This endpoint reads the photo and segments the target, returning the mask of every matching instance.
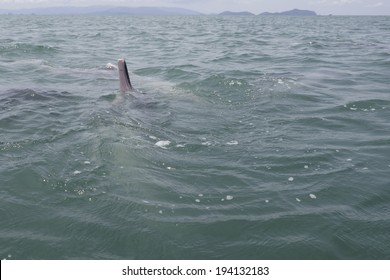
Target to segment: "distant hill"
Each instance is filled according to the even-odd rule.
[[[24,14],[47,15],[110,15],[117,14],[140,15],[202,15],[201,13],[187,9],[166,7],[124,7],[102,6],[91,6],[87,7],[57,7],[35,8],[26,9],[6,10],[0,10],[0,14]]]
[[[229,11],[225,11],[221,13],[218,15],[223,16],[253,16],[256,15],[250,12],[245,11],[241,12],[233,12]]]
[[[259,14],[262,16],[299,16],[315,16],[317,15],[316,12],[308,10],[304,10],[295,9],[287,11],[278,13],[272,13],[266,12]]]

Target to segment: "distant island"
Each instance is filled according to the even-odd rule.
[[[9,10],[0,9],[0,14],[45,15],[127,15],[146,16],[144,15],[153,16],[188,16],[205,15],[196,11],[181,8],[169,7],[127,7],[105,6],[89,6],[87,7],[56,7],[34,8],[28,8]],[[277,13],[273,13],[265,12],[260,14],[260,16],[314,16],[318,15],[314,11],[294,9],[293,10]],[[253,13],[246,11],[239,12],[225,11],[217,15],[222,16],[256,16]]]
[[[316,12],[308,10],[304,10],[294,9],[288,11],[277,13],[272,13],[266,12],[259,14],[262,16],[315,16],[317,15]]]

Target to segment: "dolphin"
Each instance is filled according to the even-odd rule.
[[[120,85],[120,91],[123,92],[127,91],[128,90],[133,90],[133,88],[131,84],[126,63],[124,59],[119,59],[118,62],[118,66]]]

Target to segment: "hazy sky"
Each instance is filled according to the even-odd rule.
[[[390,15],[390,0],[0,0],[0,9],[41,7],[50,6],[77,6],[100,5],[133,6],[158,6],[179,7],[186,8],[206,13],[212,13],[221,12],[226,10],[237,11],[242,11],[246,10],[257,14],[264,11],[274,12],[278,12],[296,8],[313,10],[322,15],[330,14],[339,15]]]

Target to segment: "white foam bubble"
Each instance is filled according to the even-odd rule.
[[[167,145],[168,147],[171,143],[170,141],[166,140],[163,140],[156,142],[155,145],[163,149],[167,149]]]
[[[116,66],[111,63],[107,63],[105,67],[105,69],[110,70],[115,70],[118,68]]]
[[[226,145],[238,145],[238,141],[232,140],[234,141],[227,142]]]
[[[84,161],[84,164],[88,165],[92,163],[89,161]]]
[[[77,170],[72,173],[75,175],[81,174],[81,171]]]

